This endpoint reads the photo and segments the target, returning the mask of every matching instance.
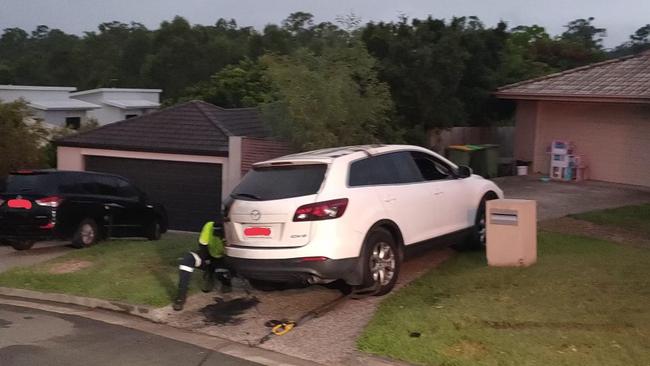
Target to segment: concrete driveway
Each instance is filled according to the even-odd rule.
[[[646,203],[650,203],[650,188],[612,183],[593,181],[575,183],[553,182],[542,182],[538,176],[516,176],[512,177],[503,177],[492,179],[504,190],[505,198],[512,198],[536,200],[538,205],[538,221],[560,217],[571,214],[616,207]]]
[[[30,250],[18,251],[7,245],[0,245],[0,273],[15,267],[31,265],[43,262],[62,255],[74,249],[68,246],[69,242],[55,241],[49,241],[45,242],[38,242]]]

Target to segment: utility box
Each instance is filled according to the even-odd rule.
[[[536,201],[532,200],[508,199],[487,200],[486,211],[486,226],[487,232],[486,251],[489,266],[528,266],[534,264],[537,258],[537,234]]]

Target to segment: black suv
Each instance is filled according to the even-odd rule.
[[[167,228],[167,216],[163,206],[149,202],[146,196],[126,179],[115,175],[91,172],[44,170],[20,171],[9,175],[4,186],[0,189],[0,242],[8,243],[18,250],[30,249],[35,241],[51,239],[71,239],[73,247],[82,248],[92,245],[102,238],[143,236],[151,240],[158,240]]]

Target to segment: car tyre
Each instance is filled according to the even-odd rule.
[[[162,228],[159,219],[156,218],[152,220],[152,221],[148,226],[147,230],[147,234],[146,236],[148,240],[152,241],[156,241],[161,239],[162,232]]]
[[[498,198],[496,195],[488,193],[483,196],[479,204],[475,218],[474,227],[473,225],[472,231],[467,243],[466,248],[468,250],[485,251],[486,247],[487,220],[486,217],[486,201]]]
[[[375,288],[374,296],[381,296],[390,292],[395,285],[399,274],[401,262],[401,256],[396,241],[390,232],[382,228],[378,228],[369,233],[364,246],[363,263],[364,288]]]
[[[76,248],[84,248],[89,247],[97,243],[99,235],[98,227],[96,223],[93,219],[84,219],[78,226],[78,227],[74,234],[72,241],[72,246]]]
[[[15,250],[19,250],[19,251],[31,249],[35,243],[35,241],[29,240],[19,240],[17,241],[9,241],[9,245],[11,245]]]

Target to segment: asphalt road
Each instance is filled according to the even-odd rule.
[[[14,267],[21,266],[25,266],[40,263],[64,254],[74,249],[68,245],[68,242],[56,241],[50,241],[46,242],[37,242],[34,247],[28,250],[18,251],[7,245],[0,245],[0,273]]]
[[[122,327],[80,317],[0,304],[0,365],[5,366],[31,365],[64,366],[139,365],[172,366],[248,366],[257,364],[196,346],[128,328]]]

